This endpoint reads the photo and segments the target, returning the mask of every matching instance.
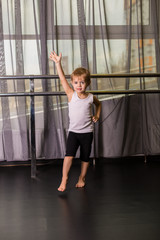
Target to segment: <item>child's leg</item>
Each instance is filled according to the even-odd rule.
[[[78,182],[76,185],[76,187],[84,187],[85,185],[85,179],[89,165],[89,159],[91,150],[93,135],[92,131],[91,133],[85,133],[81,135],[80,140],[80,159],[82,160],[81,165],[81,171]]]
[[[72,164],[73,157],[71,156],[66,156],[64,159],[63,163],[62,178],[61,183],[58,189],[58,191],[62,191],[61,192],[65,191],[68,178],[68,174],[71,166]]]
[[[85,179],[89,165],[89,162],[86,162],[82,161],[81,164],[81,171],[78,182],[76,185],[77,189],[79,187],[84,187],[85,185]]]

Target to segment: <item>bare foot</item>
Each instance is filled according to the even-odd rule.
[[[58,189],[58,191],[63,192],[66,190],[67,180],[68,179],[62,179],[62,181]]]
[[[83,188],[85,185],[85,178],[79,178],[78,183],[76,185],[77,188]]]

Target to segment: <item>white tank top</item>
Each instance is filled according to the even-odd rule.
[[[93,94],[89,93],[89,94],[86,98],[82,99],[79,98],[76,92],[74,92],[71,100],[68,104],[69,108],[69,131],[75,132],[78,133],[82,133],[93,132],[92,113],[92,109],[91,107],[93,103]]]

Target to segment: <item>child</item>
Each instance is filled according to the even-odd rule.
[[[72,161],[76,154],[78,147],[80,146],[81,171],[78,182],[77,181],[76,187],[80,188],[85,186],[85,179],[88,167],[89,167],[89,159],[93,137],[93,126],[92,122],[96,123],[99,119],[101,110],[101,104],[97,98],[90,93],[86,93],[86,89],[90,84],[90,74],[88,70],[84,68],[79,68],[75,69],[71,75],[71,82],[73,89],[71,87],[65,77],[61,64],[62,55],[60,52],[59,56],[53,51],[50,55],[50,60],[55,61],[56,67],[61,83],[68,98],[69,112],[69,132],[67,141],[66,154],[63,163],[62,178],[61,183],[57,191],[65,191],[68,178],[68,174],[71,166],[72,165]],[[93,102],[96,107],[96,112],[94,116],[91,115],[91,106]]]

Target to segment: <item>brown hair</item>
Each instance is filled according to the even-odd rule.
[[[90,74],[89,70],[82,67],[78,67],[80,68],[77,68],[72,72],[71,77],[71,81],[73,81],[73,77],[76,76],[80,76],[84,75],[84,79],[88,86],[90,83]]]

